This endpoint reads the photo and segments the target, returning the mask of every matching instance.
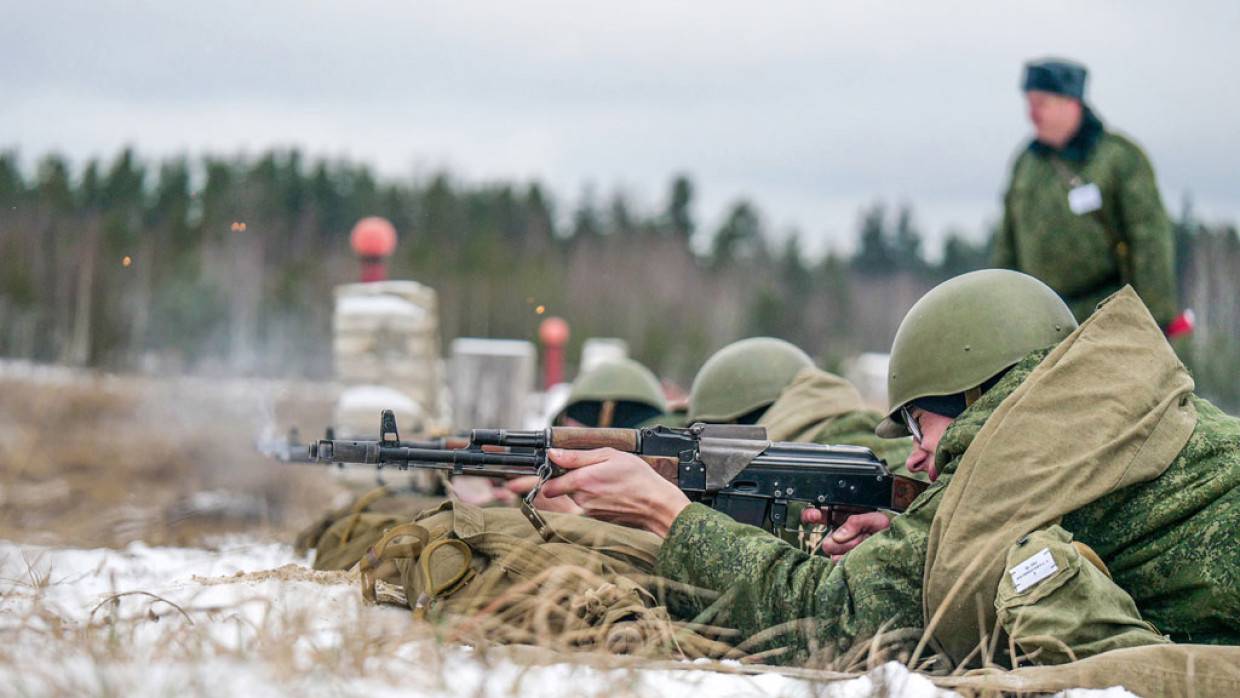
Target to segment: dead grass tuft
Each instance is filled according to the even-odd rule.
[[[328,505],[341,488],[327,474],[313,467],[279,464],[257,455],[252,444],[264,426],[326,423],[330,395],[307,401],[314,392],[278,384],[184,379],[129,378],[82,373],[69,380],[51,381],[19,376],[0,376],[0,538],[31,543],[118,547],[139,540],[155,545],[193,545],[223,533],[248,531],[285,539]]]

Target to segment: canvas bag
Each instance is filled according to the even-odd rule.
[[[295,549],[300,555],[312,549],[316,552],[312,568],[319,570],[348,570],[358,562],[369,548],[378,541],[386,530],[407,520],[412,511],[402,514],[400,510],[409,508],[409,499],[384,485],[367,491],[345,507],[327,513],[300,533],[295,542]],[[383,511],[371,511],[377,507]]]
[[[545,541],[518,509],[481,508],[459,502],[447,502],[416,517],[414,521],[391,529],[370,549],[360,563],[363,597],[375,602],[378,582],[386,580],[398,585],[416,618],[451,622],[480,617],[503,620],[496,630],[512,630],[506,637],[528,643],[531,629],[556,637],[576,638],[572,644],[615,652],[632,651],[673,626],[661,601],[661,583],[653,574],[661,539],[647,532],[572,515],[542,512],[553,534]],[[680,632],[672,641],[696,656],[724,656],[728,647],[690,632]]]
[[[1102,303],[1097,311],[1052,351],[989,418],[967,450],[944,493],[930,530],[924,576],[923,613],[935,647],[955,664],[964,660],[995,622],[994,602],[1009,548],[1028,533],[1059,521],[1062,516],[1120,488],[1159,477],[1179,453],[1196,427],[1196,411],[1189,399],[1195,385],[1132,287],[1126,287]]]

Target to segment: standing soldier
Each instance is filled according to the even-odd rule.
[[[993,266],[1022,271],[1043,280],[1063,298],[1079,322],[1085,320],[1100,301],[1127,284],[1132,285],[1164,331],[1175,317],[1177,307],[1172,226],[1164,209],[1151,165],[1140,147],[1127,138],[1106,128],[1084,100],[1087,71],[1083,65],[1063,60],[1045,60],[1026,63],[1023,87],[1036,137],[1016,159],[1004,203],[1003,220],[995,242]]]

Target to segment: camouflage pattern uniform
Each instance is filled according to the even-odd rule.
[[[1173,229],[1163,206],[1151,165],[1140,147],[1124,136],[1106,130],[1096,116],[1085,107],[1081,129],[1068,145],[1058,152],[1034,140],[1016,159],[1004,201],[1004,216],[995,240],[992,266],[1022,271],[1042,280],[1062,296],[1080,322],[1091,314],[1097,303],[1130,282],[1164,329],[1177,313]],[[1102,192],[1102,209],[1077,216],[1068,206],[1068,191],[1075,186],[1071,177],[1079,177],[1080,183],[1095,183]]]
[[[790,639],[802,651],[815,647],[842,651],[882,630],[919,629],[922,625],[922,587],[929,532],[942,493],[964,454],[985,421],[1045,357],[1049,350],[1032,352],[958,417],[941,439],[936,458],[940,479],[883,533],[873,536],[837,564],[823,557],[806,555],[756,528],[742,525],[701,505],[691,505],[677,518],[658,555],[658,573],[671,579],[731,595],[722,618],[714,619],[750,635],[789,621],[811,618],[817,626]],[[1200,418],[1192,437],[1162,477],[1108,495],[1066,516],[1061,525],[1097,551],[1121,587],[1131,595],[1144,617],[1176,641],[1240,645],[1240,547],[1234,544],[1235,531],[1240,529],[1240,420],[1224,415],[1207,402],[1194,397]],[[770,648],[789,642],[788,636],[765,643]],[[689,614],[703,609],[688,605],[675,611]]]

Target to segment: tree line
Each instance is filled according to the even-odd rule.
[[[384,215],[401,233],[390,267],[392,278],[413,278],[438,290],[444,341],[461,336],[533,338],[543,313],[561,315],[573,325],[573,351],[586,336],[623,336],[635,357],[685,383],[708,354],[737,337],[759,334],[781,336],[807,349],[829,368],[857,351],[886,351],[903,312],[934,282],[987,265],[988,244],[961,233],[949,234],[939,259],[929,260],[911,207],[874,204],[859,213],[854,252],[809,260],[795,231],[776,237],[754,201],[732,202],[716,229],[704,230],[697,219],[694,184],[685,174],[672,177],[661,204],[644,210],[619,192],[601,201],[588,191],[571,205],[558,202],[538,181],[468,183],[444,173],[418,178],[380,178],[363,163],[307,158],[296,150],[271,151],[255,157],[145,160],[128,148],[113,157],[74,164],[50,154],[26,170],[15,152],[0,153],[0,355],[120,370],[159,370],[323,377],[330,374],[332,287],[357,278],[347,233],[363,215]],[[1208,228],[1192,220],[1187,208],[1177,228],[1185,301],[1195,301],[1208,328],[1182,350],[1206,391],[1240,403],[1233,375],[1240,362],[1236,301],[1240,256],[1234,227]]]

